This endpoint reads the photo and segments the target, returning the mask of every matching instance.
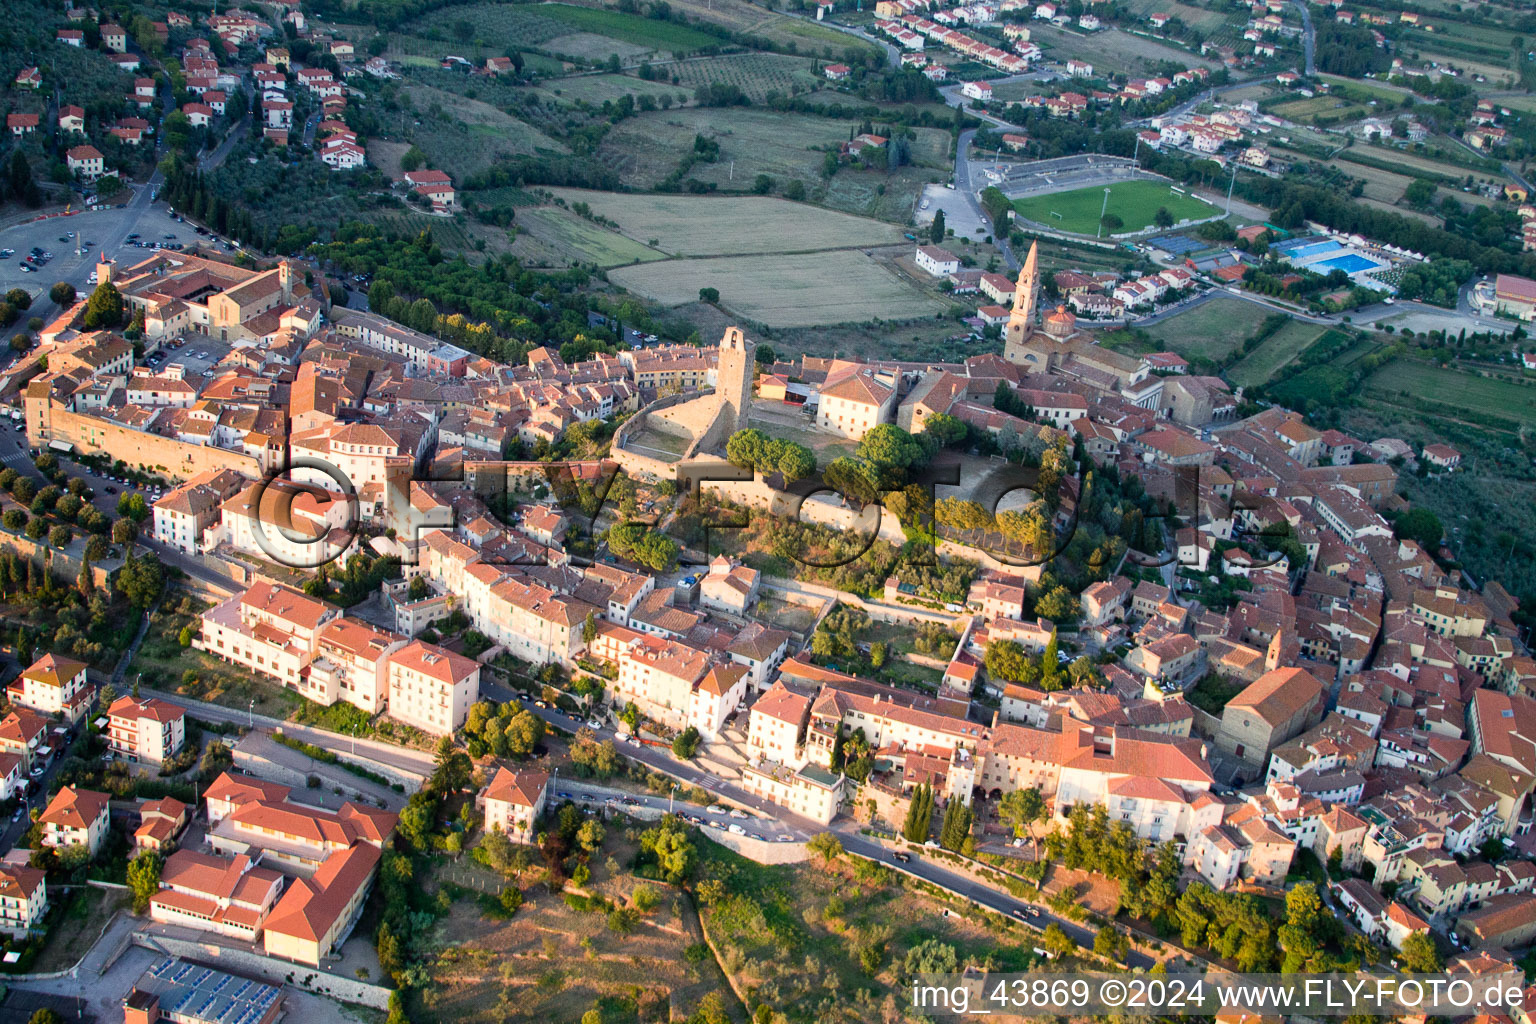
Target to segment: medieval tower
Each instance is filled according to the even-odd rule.
[[[1034,317],[1039,285],[1038,276],[1038,243],[1033,241],[1017,283],[1013,305],[1004,333],[1005,344],[1004,359],[1017,363],[1022,361],[1023,349],[1034,329]]]
[[[753,375],[755,364],[755,347],[738,327],[728,327],[720,341],[717,365],[716,395],[724,438],[747,426],[750,411]]]

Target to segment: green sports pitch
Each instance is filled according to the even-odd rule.
[[[1106,214],[1118,216],[1122,223],[1117,232],[1137,231],[1152,226],[1158,210],[1165,207],[1176,222],[1186,219],[1201,219],[1220,213],[1219,209],[1182,192],[1175,192],[1167,182],[1139,179],[1120,182],[1109,186],[1110,192]],[[1085,188],[1052,194],[1031,196],[1014,200],[1013,205],[1019,216],[1043,225],[1070,233],[1092,235],[1097,231],[1106,186],[1090,186]]]

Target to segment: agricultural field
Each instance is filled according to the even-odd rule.
[[[626,119],[607,133],[597,156],[617,172],[623,185],[647,190],[671,174],[698,134],[720,142],[720,157],[715,164],[694,164],[690,176],[725,187],[733,185],[732,164],[743,189],[759,173],[766,173],[778,180],[798,179],[809,184],[819,181],[825,151],[848,140],[848,123],[830,119],[744,108],[694,108],[644,114]]]
[[[527,233],[538,239],[551,253],[569,263],[579,262],[595,264],[604,268],[667,258],[665,254],[631,238],[593,223],[566,209],[554,206],[543,206],[519,211],[516,222],[520,234]]]
[[[1321,326],[1298,320],[1293,320],[1228,369],[1225,375],[1232,384],[1247,387],[1256,387],[1267,382],[1321,336],[1324,330]]]
[[[1124,225],[1117,232],[1131,232],[1150,227],[1159,208],[1165,208],[1173,215],[1174,221],[1203,219],[1218,212],[1214,207],[1188,195],[1174,192],[1166,181],[1132,180],[1112,184],[1106,214],[1118,216]],[[1094,235],[1097,229],[1104,204],[1104,188],[1099,185],[1064,192],[1024,197],[1013,201],[1014,208],[1020,216],[1039,224],[1076,234]]]
[[[1217,68],[1216,63],[1188,50],[1124,32],[1114,28],[1092,33],[1070,31],[1041,23],[1032,23],[1031,40],[1042,46],[1048,60],[1060,63],[1070,57],[1090,62],[1099,76],[1113,73],[1135,76],[1154,74],[1163,62],[1174,62],[1183,67]]]
[[[673,256],[725,256],[788,252],[895,243],[902,240],[902,230],[892,225],[768,197],[727,197],[625,194],[551,188],[550,193],[570,203],[586,202],[595,213],[617,223],[617,230],[632,239]]]
[[[640,97],[648,95],[659,102],[663,96],[670,97],[670,102],[681,105],[691,100],[691,91],[660,81],[646,81],[637,77],[618,74],[598,74],[569,76],[544,80],[533,91],[543,103],[566,104],[586,103],[598,107],[609,101],[618,102],[624,95],[633,95],[638,102]]]
[[[529,155],[538,151],[565,153],[566,147],[529,124],[507,114],[490,104],[413,82],[400,91],[409,104],[396,111],[379,109],[381,128],[378,135],[395,142],[413,142],[427,154],[431,166],[447,171],[456,181],[485,168],[505,156]]]
[[[481,259],[479,243],[485,243],[484,254],[493,256],[513,249],[506,229],[465,219],[462,223],[456,218],[438,216],[413,209],[397,209],[385,211],[371,211],[362,218],[377,224],[403,238],[412,238],[424,230],[429,232],[434,241],[442,248],[463,254],[470,262],[477,262]]]
[[[1361,95],[1395,107],[1400,103],[1403,97],[1412,95],[1412,90],[1394,85],[1361,79],[1351,79],[1319,72],[1317,77],[1335,87],[1356,95]]]
[[[1490,179],[1502,181],[1507,180],[1502,175],[1490,170],[1480,170],[1436,159],[1410,151],[1372,145],[1362,146],[1357,144],[1353,150],[1363,156],[1425,173],[1442,176],[1452,182],[1462,183],[1469,174],[1479,181]]]
[[[772,12],[747,0],[669,0],[669,6],[690,18],[758,38],[774,48],[823,57],[841,56],[850,48],[874,50],[874,44],[808,18],[799,18]]]
[[[1181,20],[1185,25],[1206,34],[1218,31],[1232,20],[1230,15],[1221,11],[1178,2],[1163,2],[1159,0],[1129,0],[1124,5],[1127,11],[1144,19],[1155,13],[1166,13]]]
[[[1427,60],[1438,59],[1462,69],[1468,74],[1469,84],[1476,84],[1470,77],[1480,74],[1489,80],[1485,85],[1489,88],[1504,86],[1515,78],[1516,73],[1512,68],[1514,37],[1520,34],[1512,30],[1466,23],[1460,20],[1436,19],[1416,28],[1407,27],[1401,39]]]
[[[1342,172],[1365,182],[1364,198],[1391,205],[1401,199],[1407,187],[1415,180],[1413,177],[1350,161],[1342,156],[1331,163]]]
[[[1335,407],[1347,398],[1350,385],[1358,368],[1356,364],[1382,347],[1380,340],[1369,338],[1354,338],[1345,332],[1329,329],[1304,350],[1304,355],[1315,363],[1296,372],[1286,372],[1273,379],[1266,392],[1275,400],[1288,408],[1305,410],[1314,403],[1326,407]],[[1314,361],[1327,356],[1324,362]]]
[[[1259,304],[1233,298],[1219,297],[1208,301],[1195,308],[1145,328],[1146,332],[1159,347],[1174,351],[1187,359],[1197,357],[1219,361],[1240,347],[1274,311]]]
[[[1269,108],[1268,112],[1282,118],[1302,124],[1335,124],[1368,116],[1372,113],[1374,108],[1364,103],[1356,102],[1332,95],[1320,95],[1312,97],[1303,97],[1278,104]]]
[[[585,60],[604,60],[613,52],[625,60],[651,54],[684,55],[720,42],[716,37],[687,26],[608,9],[572,6],[565,4],[509,5],[483,3],[443,8],[422,15],[403,26],[401,50],[436,57],[449,50],[471,58],[502,54],[508,47],[540,49]],[[425,43],[435,44],[435,49],[426,49]]]
[[[762,103],[770,92],[788,96],[813,92],[825,83],[825,79],[815,73],[815,61],[811,58],[769,53],[748,53],[696,58],[675,62],[666,69],[690,90],[701,85],[718,83],[737,86],[753,103]]]
[[[872,319],[901,320],[932,316],[947,309],[948,305],[926,294],[879,261],[854,249],[791,256],[765,255],[669,260],[622,268],[609,274],[610,281],[664,305],[675,306],[696,300],[701,287],[717,288],[722,305],[739,315],[774,328],[860,322]]]
[[[1437,367],[1417,360],[1397,359],[1383,366],[1365,381],[1363,392],[1367,398],[1389,406],[1413,410],[1420,403],[1429,405],[1442,414],[1453,418],[1460,414],[1475,412],[1482,418],[1496,418],[1508,424],[1511,430],[1536,425],[1536,386],[1525,385],[1506,378],[1484,377],[1468,371]]]
[[[639,114],[616,125],[606,136],[597,155],[617,172],[623,185],[647,191],[672,173],[700,135],[719,143],[720,155],[713,163],[694,163],[687,176],[725,191],[748,192],[758,174],[768,174],[778,191],[792,179],[801,182],[809,198],[836,209],[906,224],[921,186],[944,177],[948,164],[949,134],[941,129],[917,129],[911,148],[912,163],[889,175],[885,170],[842,168],[830,181],[821,176],[826,153],[846,141],[855,122],[759,109],[733,107],[676,109]]]

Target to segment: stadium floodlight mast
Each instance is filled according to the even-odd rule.
[[[1233,190],[1235,185],[1235,174],[1237,161],[1233,160],[1231,163],[1229,187],[1226,204],[1226,214],[1230,216]]]
[[[1101,209],[1101,214],[1096,232],[1096,238],[1102,237],[1103,223],[1104,217],[1107,211],[1107,203],[1112,189],[1107,185],[1104,189],[1104,200]]]

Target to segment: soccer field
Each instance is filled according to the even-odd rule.
[[[1173,192],[1170,185],[1162,181],[1130,180],[1107,186],[1110,190],[1107,213],[1118,216],[1123,224],[1115,232],[1137,231],[1153,225],[1158,208],[1167,208],[1175,223],[1185,219],[1202,219],[1219,213],[1218,208],[1185,194]],[[1104,200],[1104,186],[1090,186],[1085,188],[1053,194],[1027,197],[1014,200],[1014,208],[1020,216],[1040,224],[1067,232],[1090,235],[1095,234]]]

